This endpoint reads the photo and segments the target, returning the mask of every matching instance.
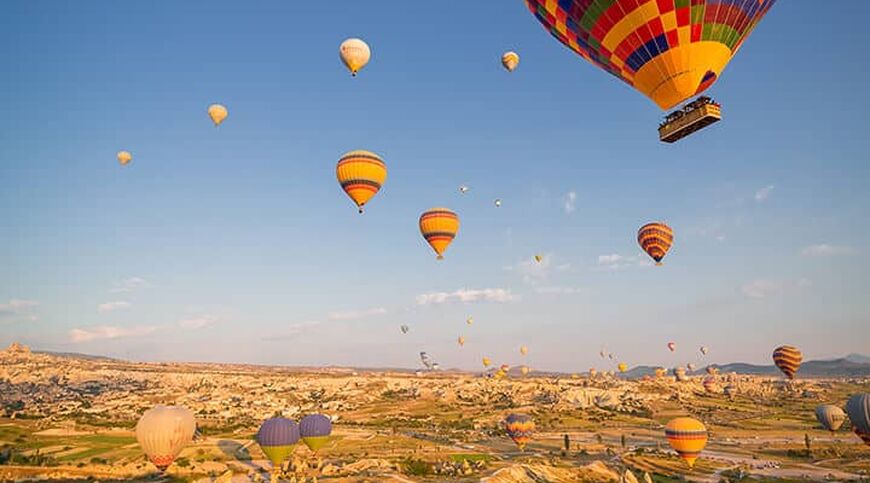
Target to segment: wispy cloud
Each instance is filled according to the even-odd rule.
[[[158,329],[153,326],[142,326],[127,328],[112,326],[97,326],[93,327],[72,329],[69,333],[70,342],[78,343],[91,341],[135,337],[147,335],[152,333]]]
[[[754,196],[754,200],[759,203],[766,201],[770,196],[775,188],[775,186],[771,184],[757,190]]]
[[[267,341],[284,340],[299,336],[301,334],[317,326],[321,325],[321,321],[302,321],[304,322],[295,323],[284,326],[278,333],[263,338],[262,340]]]
[[[620,270],[635,267],[648,267],[654,264],[643,255],[625,256],[618,254],[606,254],[604,255],[599,255],[597,261],[598,268],[602,270]]]
[[[201,315],[184,319],[178,321],[178,324],[181,328],[191,330],[200,329],[212,326],[218,321],[218,317],[211,315]]]
[[[144,279],[140,277],[134,276],[135,277],[130,277],[122,281],[115,287],[110,290],[111,293],[128,293],[140,288],[148,286],[148,282]]]
[[[577,197],[576,192],[572,191],[566,194],[565,197],[563,207],[566,214],[573,213],[576,209],[576,199]]]
[[[741,286],[741,292],[747,297],[754,299],[763,299],[783,294],[788,291],[794,292],[797,289],[804,289],[812,286],[812,282],[804,277],[796,280],[757,279],[746,283]]]
[[[38,305],[36,301],[17,299],[10,299],[6,304],[0,304],[0,319],[5,318],[25,318],[29,320],[36,320],[35,309]]]
[[[109,313],[118,310],[130,309],[131,305],[129,302],[123,301],[115,301],[113,302],[109,302],[103,303],[98,305],[97,310],[101,314],[105,313]]]
[[[547,286],[543,287],[537,287],[534,289],[536,293],[540,294],[563,295],[571,295],[581,293],[582,289],[579,287],[548,286]]]
[[[328,314],[328,318],[331,320],[351,320],[380,315],[387,314],[387,308],[379,307],[361,310],[339,311],[333,312]]]
[[[486,288],[484,289],[463,289],[452,292],[434,292],[422,294],[416,296],[416,301],[418,305],[427,305],[442,304],[452,302],[462,302],[466,303],[477,302],[487,302],[504,303],[517,301],[520,297],[512,293],[509,289],[497,288]]]
[[[815,257],[824,257],[842,255],[849,255],[855,253],[855,249],[847,246],[840,246],[825,244],[818,244],[805,247],[801,251],[802,256]]]

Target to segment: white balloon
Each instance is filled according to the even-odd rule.
[[[194,414],[189,409],[178,406],[168,406],[158,405],[143,414],[136,426],[136,437],[140,446],[148,457],[159,469],[164,470],[171,464],[186,445],[192,441],[196,427]]]

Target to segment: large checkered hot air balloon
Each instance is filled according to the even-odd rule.
[[[669,109],[704,91],[714,83],[748,36],[773,5],[776,0],[525,0],[529,9],[554,37],[589,62],[622,80],[652,100],[662,109]]]

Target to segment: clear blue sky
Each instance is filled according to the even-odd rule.
[[[598,365],[602,345],[631,365],[696,362],[697,346],[710,345],[709,362],[766,362],[778,343],[797,344],[811,360],[870,348],[868,225],[870,214],[866,87],[869,2],[834,8],[807,1],[779,1],[710,91],[723,105],[725,121],[674,145],[659,144],[655,129],[662,114],[653,103],[562,47],[541,28],[522,2],[345,2],[76,2],[6,1],[0,9],[0,344],[22,341],[41,349],[76,351],[148,360],[195,360],[295,364],[418,365],[418,351],[426,350],[445,367],[477,368],[483,354],[500,363],[520,364],[519,344],[530,346],[525,362],[535,368],[581,370]],[[388,182],[361,217],[335,182],[334,167],[339,155],[355,148],[381,153],[389,168]],[[441,204],[459,212],[463,227],[443,262],[437,262],[416,229],[419,212]],[[662,269],[645,266],[634,237],[638,226],[663,219],[676,230],[676,242]],[[338,61],[338,44],[352,35],[366,39],[374,58],[356,79]],[[461,292],[480,301],[419,304],[419,294]],[[227,104],[231,116],[215,129],[204,111],[213,101]],[[498,59],[505,50],[516,50],[523,59],[514,74],[503,72]],[[134,162],[122,169],[114,159],[121,148],[133,152]],[[680,346],[674,357],[664,347],[670,339]],[[547,254],[540,267],[530,261],[535,253]],[[461,350],[454,341],[461,333],[469,341]],[[464,182],[472,188],[464,197],[456,189]],[[573,191],[573,211],[564,205]]]

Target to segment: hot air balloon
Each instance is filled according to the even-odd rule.
[[[676,348],[676,344],[673,342],[669,342],[667,345],[668,349],[672,352],[674,352]]]
[[[137,423],[135,433],[139,445],[152,463],[163,472],[172,463],[185,446],[192,441],[196,428],[196,424],[193,412],[186,408],[178,406],[168,406],[158,405],[144,413]]]
[[[603,348],[599,353],[599,354],[602,359],[606,357],[607,354],[605,350]]]
[[[483,356],[482,361],[484,367],[488,367],[491,363],[491,361],[488,357],[484,357]]]
[[[534,259],[537,263],[541,263],[544,257],[541,255],[536,255],[535,254]]]
[[[386,180],[387,176],[387,168],[382,158],[373,152],[362,150],[347,152],[339,159],[336,169],[336,175],[341,187],[357,206],[360,213],[363,213],[363,207],[380,189]]]
[[[802,355],[799,349],[795,347],[787,345],[783,345],[775,349],[773,353],[773,359],[776,366],[790,379],[794,379],[795,374],[799,369],[802,359]]]
[[[522,451],[530,440],[535,428],[535,424],[531,417],[521,414],[511,414],[505,418],[504,423],[505,429],[508,435],[520,449]]]
[[[473,323],[473,317],[468,317],[466,321],[467,325],[472,325]]]
[[[117,159],[119,163],[123,166],[125,166],[130,163],[132,159],[132,155],[130,152],[126,151],[119,151],[117,154]]]
[[[689,372],[694,372],[696,367],[694,363],[687,363],[687,365],[686,366]]]
[[[655,222],[646,224],[639,229],[637,239],[642,249],[655,261],[658,266],[662,265],[661,261],[665,256],[669,250],[673,242],[674,237],[673,230],[667,225],[663,223]]]
[[[332,424],[330,418],[321,414],[313,414],[303,417],[300,421],[299,426],[299,430],[302,440],[311,451],[316,452],[326,444],[329,440],[332,428]]]
[[[429,355],[424,351],[425,352],[420,352],[420,357],[421,361],[426,368],[431,370],[432,368],[433,362]]]
[[[712,375],[717,375],[719,372],[718,368],[717,368],[713,366],[707,366],[705,370],[706,370],[707,374]]]
[[[410,328],[406,325],[401,325],[400,328],[401,332],[404,334],[408,333],[409,329]]]
[[[824,428],[832,433],[837,431],[842,425],[847,417],[845,412],[840,407],[829,404],[820,405],[816,408],[815,413],[817,419]]]
[[[685,460],[691,469],[699,455],[706,445],[708,437],[707,430],[703,423],[695,419],[687,417],[679,417],[668,422],[665,429],[665,433],[669,443],[674,450]]]
[[[345,66],[351,71],[352,76],[356,76],[357,72],[363,68],[369,61],[371,56],[371,52],[369,47],[363,40],[356,38],[351,38],[342,42],[340,46],[340,57]]]
[[[290,419],[279,417],[274,417],[264,421],[257,432],[255,439],[263,452],[271,462],[274,468],[280,468],[282,462],[289,457],[298,442],[300,438],[300,431],[296,422]]]
[[[528,354],[528,348],[525,346],[521,346],[519,350],[520,350],[521,355],[525,356],[526,355]]]
[[[525,366],[521,366],[520,369],[522,375],[527,375],[530,371],[529,367]]]
[[[613,353],[609,353],[608,355],[608,359],[612,360],[614,359],[614,355]]]
[[[731,384],[727,384],[723,389],[724,394],[729,398],[731,398],[736,395],[737,391],[737,387]]]
[[[846,410],[854,431],[859,438],[870,447],[870,393],[856,394],[850,397],[846,405]]]
[[[216,127],[220,125],[228,116],[228,111],[226,107],[220,104],[213,104],[208,107],[208,114]]]
[[[503,204],[502,203],[501,199],[496,199],[494,201],[494,205],[497,207],[499,207]]]
[[[464,346],[466,340],[465,337],[461,336],[459,336],[457,340],[457,341],[460,346]]]
[[[459,189],[460,193],[464,194],[468,192],[470,189],[468,186],[464,185],[460,185]]]
[[[699,349],[702,355],[706,355],[708,353],[709,349],[707,346],[701,346],[700,349]]]
[[[530,11],[557,40],[594,65],[622,80],[652,100],[662,109],[669,109],[704,91],[712,85],[751,32],[773,5],[776,0],[709,0],[642,2],[571,0],[525,0]],[[708,123],[716,122],[702,117]]]
[[[625,363],[619,363],[618,366],[618,370],[622,373],[626,372],[628,368],[628,365]]]
[[[677,367],[673,369],[673,374],[678,382],[684,382],[688,380],[687,376],[686,375],[685,369],[681,367]]]
[[[443,254],[454,239],[460,227],[459,217],[456,213],[446,208],[432,208],[421,215],[419,221],[419,227],[422,235],[436,253],[439,260],[443,259]]]
[[[520,59],[518,54],[512,51],[508,51],[502,55],[501,60],[502,64],[507,71],[511,72],[515,70],[519,63]]]
[[[704,378],[702,385],[703,384],[704,389],[709,393],[713,393],[716,392],[716,379],[712,376],[708,376]]]
[[[589,377],[592,378],[596,377],[597,373],[597,370],[594,368],[590,368],[588,372],[589,373]]]
[[[665,376],[667,374],[667,370],[664,368],[656,368],[655,370],[655,374],[656,378],[660,378]]]

